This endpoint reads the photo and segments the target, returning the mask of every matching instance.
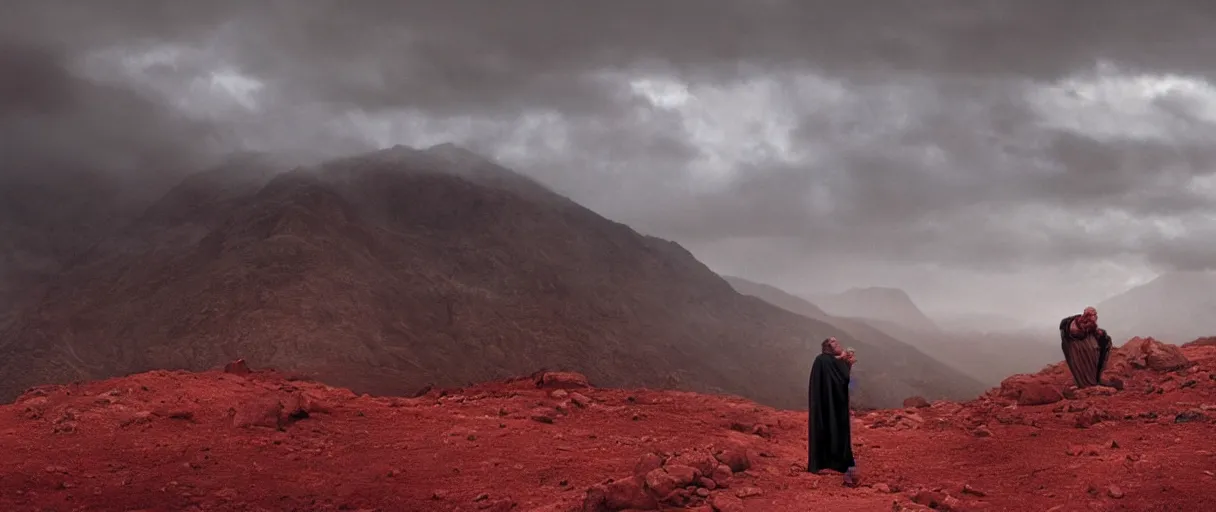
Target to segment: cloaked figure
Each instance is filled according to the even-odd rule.
[[[851,440],[851,424],[849,404],[849,388],[851,367],[856,360],[852,352],[845,352],[835,338],[827,338],[821,345],[822,351],[813,362],[809,385],[809,396],[808,471],[815,473],[827,469],[844,473],[844,485],[855,486],[858,482]]]
[[[1082,388],[1101,385],[1122,389],[1122,383],[1118,381],[1105,381],[1101,378],[1112,347],[1112,340],[1105,330],[1098,327],[1097,322],[1098,317],[1095,307],[1086,307],[1081,315],[1073,315],[1062,319],[1059,325],[1062,347],[1066,363],[1073,377],[1077,388]]]

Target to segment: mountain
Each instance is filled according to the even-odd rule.
[[[1149,282],[1107,299],[1095,305],[1099,313],[1099,323],[1117,338],[1151,335],[1171,341],[1183,342],[1216,334],[1216,317],[1212,313],[1216,308],[1216,272],[1170,272],[1161,275]],[[1068,313],[1059,315],[1062,319]]]
[[[858,413],[852,435],[864,487],[844,490],[839,473],[806,473],[807,413],[774,409],[739,398],[659,390],[586,387],[576,375],[541,375],[431,391],[415,398],[365,396],[269,371],[151,372],[102,381],[36,388],[0,412],[0,510],[265,510],[520,511],[553,512],[677,509],[730,511],[883,510],[1216,510],[1209,451],[1216,394],[1216,346],[1174,347],[1142,341],[1122,347],[1113,357],[1112,372],[1126,382],[1126,391],[1061,392],[1068,379],[1059,362],[1039,374],[1014,376],[974,401]]]
[[[722,277],[737,291],[742,294],[756,297],[776,306],[803,316],[825,322],[830,322],[837,319],[833,317],[814,304],[800,297],[791,294],[779,288],[766,284],[750,281],[739,277],[723,275]]]
[[[157,369],[202,369],[237,358],[372,394],[404,394],[428,385],[455,386],[550,368],[577,369],[601,385],[660,387],[742,395],[773,406],[804,407],[807,371],[823,337],[837,336],[867,362],[855,371],[857,406],[897,405],[906,396],[965,398],[979,392],[958,373],[906,345],[887,346],[855,339],[836,327],[739,294],[678,244],[645,235],[604,218],[520,174],[452,145],[422,150],[397,147],[282,173],[258,159],[238,159],[182,182],[127,225],[67,264],[0,329],[0,400],[10,400],[30,385],[102,378]]]
[[[863,318],[891,323],[902,327],[924,332],[939,331],[938,326],[918,308],[905,291],[896,288],[876,287],[853,288],[841,293],[818,296],[812,299],[825,311],[835,316]]]
[[[964,375],[977,386],[995,386],[1005,375],[1035,371],[1060,357],[1058,345],[1053,337],[1054,326],[1036,329],[970,331],[920,330],[909,328],[892,321],[868,318],[834,317],[806,300],[790,294],[770,285],[756,283],[737,277],[724,277],[740,293],[755,296],[779,307],[833,325],[850,334],[853,338],[883,346],[910,346]]]
[[[974,373],[962,371],[956,366],[938,358],[937,354],[921,350],[915,347],[937,348],[937,338],[927,343],[922,335],[913,333],[913,338],[917,344],[908,343],[892,336],[887,332],[902,332],[894,328],[888,331],[876,327],[880,322],[855,318],[833,317],[815,305],[806,300],[788,293],[774,286],[750,281],[739,277],[723,276],[726,281],[740,293],[756,297],[769,303],[800,315],[833,325],[849,334],[852,338],[883,347],[897,348],[902,351],[910,347],[940,361],[953,370],[959,389],[973,389],[978,390],[992,384],[989,373],[977,378]],[[947,359],[951,358],[949,353]]]

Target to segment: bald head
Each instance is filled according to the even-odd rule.
[[[842,352],[841,347],[838,341],[835,337],[829,337],[822,342],[821,347],[823,353],[834,354],[839,354]]]

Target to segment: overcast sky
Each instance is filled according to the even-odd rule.
[[[714,269],[804,293],[860,286],[901,286],[927,310],[1001,311],[1014,316],[1056,318],[1172,269],[1204,269],[1216,260],[1216,2],[1086,0],[928,1],[632,0],[258,1],[11,0],[0,23],[0,107],[5,133],[17,133],[43,148],[80,156],[104,151],[115,167],[135,167],[180,151],[185,164],[204,150],[246,148],[317,156],[396,144],[423,145],[452,141],[487,154],[614,220],[682,243]]]

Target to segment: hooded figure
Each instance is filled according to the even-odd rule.
[[[1069,316],[1061,320],[1059,325],[1062,347],[1066,363],[1078,388],[1103,385],[1122,389],[1121,382],[1106,382],[1102,380],[1102,374],[1109,356],[1112,344],[1111,337],[1097,325],[1097,313],[1094,307],[1086,307],[1082,314]]]
[[[851,424],[849,404],[849,386],[851,367],[855,361],[853,354],[844,352],[835,338],[827,338],[822,344],[822,351],[813,362],[809,385],[809,395],[808,472],[817,473],[825,468],[845,473],[845,484],[851,486],[857,485],[857,478],[851,440]]]

